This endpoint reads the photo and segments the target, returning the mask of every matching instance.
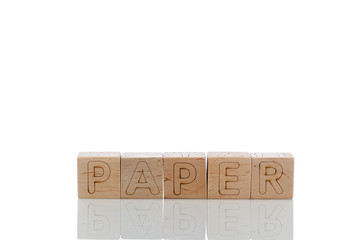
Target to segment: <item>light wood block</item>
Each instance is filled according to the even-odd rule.
[[[291,199],[293,196],[293,187],[294,165],[294,160],[293,156],[289,153],[251,153],[252,161],[252,183],[251,198],[256,199]]]
[[[120,152],[81,152],[78,156],[78,194],[79,198],[120,198]]]
[[[123,153],[121,161],[121,198],[132,199],[154,199],[163,198],[163,153]]]
[[[177,199],[178,198],[190,198],[194,199],[199,198],[206,198],[206,158],[205,153],[171,153],[167,152],[169,153],[164,153],[164,197]]]
[[[250,199],[251,168],[251,158],[249,153],[235,152],[208,152],[208,199]]]

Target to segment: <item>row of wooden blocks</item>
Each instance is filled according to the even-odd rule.
[[[193,199],[205,198],[218,199],[291,199],[293,194],[294,157],[289,153],[256,153],[232,152],[210,152],[206,155],[202,152],[177,152],[155,153],[133,153],[107,152],[83,152],[78,154],[78,198],[99,198],[148,199],[167,198],[178,199],[182,198]]]

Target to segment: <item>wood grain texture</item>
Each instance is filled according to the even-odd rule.
[[[251,153],[252,161],[252,176],[251,199],[291,199],[293,196],[293,187],[294,165],[294,160],[293,156],[289,153]]]
[[[192,199],[206,198],[206,157],[205,153],[195,152],[197,153],[189,153],[185,152],[179,153],[164,153],[164,197],[177,199],[178,198],[194,198]]]
[[[120,198],[120,152],[81,152],[78,156],[77,163],[78,161],[78,194],[79,198]]]
[[[163,198],[163,153],[123,153],[121,161],[121,198],[132,199],[148,199],[146,198],[154,199]]]
[[[249,153],[237,152],[209,152],[207,157],[208,161],[208,199],[250,199],[251,168],[251,158]]]

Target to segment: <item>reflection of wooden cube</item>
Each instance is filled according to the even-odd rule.
[[[164,198],[206,198],[206,157],[205,153],[164,153]]]
[[[213,198],[240,199],[250,199],[251,166],[251,158],[249,153],[233,152],[208,152],[208,198]]]
[[[120,205],[121,203],[121,225],[118,225],[119,229],[121,233],[121,239],[162,239],[163,225],[163,199],[122,199]]]
[[[251,238],[250,232],[251,232],[250,226],[251,216],[250,209],[251,203],[250,205],[251,200],[244,200],[232,199],[224,200],[220,199],[216,200],[212,199],[212,200],[207,201],[208,208],[207,215],[207,234],[208,240],[250,240]]]
[[[271,200],[267,199],[265,200],[255,200],[251,201],[251,240],[293,240],[293,200]]]
[[[163,153],[123,153],[121,161],[121,198],[163,198]]]
[[[289,153],[251,153],[252,161],[252,183],[251,198],[256,199],[291,199],[293,196],[293,186],[294,164],[294,160],[293,156]]]
[[[120,239],[120,199],[78,199],[78,239]]]
[[[184,239],[182,240],[191,239],[202,240],[206,239],[205,235],[206,223],[206,211],[207,199],[165,199],[164,204],[163,239],[167,240],[170,239]]]
[[[120,153],[116,152],[110,153],[83,152],[78,154],[78,194],[79,198],[120,198]]]

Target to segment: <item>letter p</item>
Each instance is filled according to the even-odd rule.
[[[92,161],[88,162],[88,192],[91,194],[95,193],[95,184],[98,183],[104,182],[110,177],[110,173],[111,173],[109,165],[107,163],[100,161]]]
[[[174,179],[174,183],[173,181],[174,187],[174,194],[176,195],[180,195],[181,193],[181,185],[186,184],[193,182],[196,178],[197,172],[196,174],[196,169],[192,164],[188,163],[175,163],[173,167]]]

